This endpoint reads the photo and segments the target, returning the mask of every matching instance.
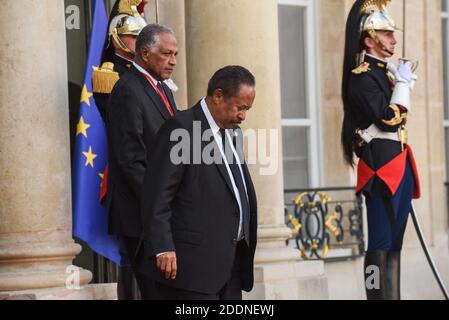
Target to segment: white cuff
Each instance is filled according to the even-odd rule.
[[[409,85],[407,82],[397,81],[393,91],[393,94],[391,100],[391,104],[395,104],[406,108],[410,111],[411,111],[410,90],[411,90]]]
[[[156,258],[167,253],[169,252],[163,252],[161,253],[156,254]]]

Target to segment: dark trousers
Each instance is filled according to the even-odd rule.
[[[408,160],[407,161],[404,176],[396,193],[393,197],[387,198],[377,195],[367,196],[366,201],[368,224],[368,251],[384,251],[388,252],[397,251],[401,251],[404,234],[411,207],[414,185],[414,178],[412,168]]]
[[[118,300],[140,300],[140,293],[134,275],[133,269],[131,265],[130,259],[128,254],[122,237],[119,237],[120,243],[119,253],[122,259],[122,266],[118,267],[117,293]]]
[[[118,300],[140,300],[140,293],[137,286],[134,275],[132,267],[129,265],[122,266],[118,266],[117,294]]]
[[[412,168],[408,158],[403,178],[394,196],[388,198],[377,195],[366,198],[367,213],[368,221],[368,249],[365,256],[364,269],[365,267],[365,281],[367,300],[400,300],[400,257],[404,235],[411,207],[412,200],[415,181]],[[378,272],[377,287],[373,286],[373,278],[376,269]]]
[[[142,300],[147,300],[154,296],[154,282],[147,276],[138,270],[135,260],[136,255],[140,242],[140,238],[130,237],[126,237],[122,236],[120,240],[124,247],[127,253],[130,260],[131,266],[140,291],[140,295]]]
[[[232,271],[229,279],[221,290],[214,294],[208,294],[190,291],[172,287],[165,285],[156,281],[154,284],[154,291],[151,300],[237,300],[242,300],[242,273],[243,271],[241,265],[243,255],[248,254],[249,250],[244,239],[238,243]]]

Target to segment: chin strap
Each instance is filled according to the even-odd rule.
[[[134,55],[135,55],[135,52],[134,52],[128,48],[124,42],[121,39],[117,32],[117,30],[114,30],[112,36],[112,37],[117,43],[119,47],[127,53]]]
[[[394,54],[394,52],[392,52],[386,48],[383,44],[379,39],[376,35],[376,37],[374,40],[375,40],[377,44],[379,44],[381,48],[381,50],[387,53],[391,56],[395,55]]]
[[[370,31],[372,32],[368,32],[370,38],[376,42],[381,47],[380,49],[385,52],[392,56],[394,55],[394,52],[392,52],[385,47],[378,37],[377,34],[375,30]]]
[[[387,48],[383,47],[382,46],[381,50],[387,53],[391,56],[395,55],[394,54],[394,52],[389,51]],[[379,44],[381,44],[380,41]]]

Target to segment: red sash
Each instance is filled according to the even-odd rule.
[[[170,105],[166,96],[157,86],[151,78],[151,77],[144,73],[142,73],[152,85],[159,95],[163,101],[163,102],[171,117],[175,116],[174,115],[174,113]]]
[[[108,165],[107,165],[103,174],[104,175],[100,186],[100,202],[101,204],[104,200],[106,196],[107,192],[108,171]]]
[[[414,158],[411,148],[408,145],[405,150],[396,157],[375,172],[372,168],[370,168],[361,158],[358,165],[358,173],[357,178],[358,178],[356,191],[357,193],[361,192],[368,182],[376,176],[384,182],[390,190],[394,197],[403,178],[405,172],[407,156],[409,157],[410,163],[413,171],[415,182],[415,187],[413,195],[413,199],[418,199],[421,194],[419,177]]]

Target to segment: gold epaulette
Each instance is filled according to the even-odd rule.
[[[110,94],[114,86],[119,79],[119,73],[114,71],[114,64],[110,62],[104,62],[100,68],[96,67],[93,67],[92,84],[92,89],[94,93]]]
[[[370,66],[371,65],[367,62],[363,62],[356,68],[352,70],[352,73],[358,75],[362,74],[363,73],[367,73],[365,72],[371,71]]]

